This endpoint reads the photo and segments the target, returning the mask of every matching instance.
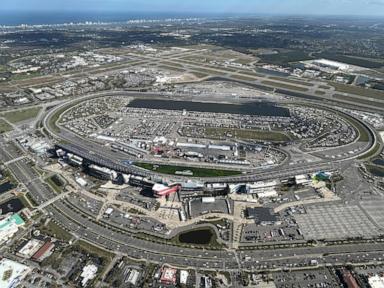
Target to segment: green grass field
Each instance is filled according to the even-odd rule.
[[[177,171],[184,171],[188,170],[192,172],[194,177],[220,177],[240,175],[241,173],[240,171],[228,170],[222,170],[205,168],[187,167],[182,166],[162,165],[155,165],[147,163],[141,163],[137,162],[139,163],[135,163],[135,166],[143,168],[147,170],[155,171],[159,173],[171,175],[175,175]]]
[[[54,175],[50,177],[45,179],[45,182],[57,193],[61,193],[63,189],[64,183],[63,183],[60,187],[59,182],[62,181],[57,175]],[[55,177],[57,178],[54,178]]]
[[[365,98],[371,98],[380,100],[384,100],[384,92],[377,90],[366,88],[358,87],[358,86],[342,84],[338,83],[331,83],[329,84],[335,88],[337,92],[340,92],[352,94],[364,97]]]
[[[232,136],[229,138],[236,138],[250,140],[270,141],[275,142],[283,142],[292,140],[285,134],[280,132],[274,131],[268,131],[256,130],[246,129],[224,128],[205,128],[205,134],[209,137],[228,137],[228,134]]]
[[[41,107],[32,107],[34,108],[30,108],[22,110],[13,111],[7,112],[0,114],[3,117],[9,121],[9,122],[14,123],[22,122],[23,121],[34,118],[37,116],[41,109]]]
[[[371,100],[363,98],[355,98],[336,93],[336,94],[333,95],[334,100],[335,99],[347,101],[354,103],[356,103],[368,105],[374,107],[384,108],[384,103]]]
[[[10,126],[7,122],[2,119],[0,119],[0,134],[3,133],[8,132],[13,130],[12,126]]]
[[[72,239],[72,235],[68,232],[66,231],[62,228],[52,221],[51,221],[46,225],[42,225],[38,228],[42,231],[40,232],[47,234],[56,238],[60,240],[68,242],[68,241]]]
[[[295,50],[295,51],[282,52],[275,54],[258,55],[261,58],[262,62],[279,65],[284,65],[292,62],[296,62],[301,61],[314,59],[313,57],[309,56],[307,52],[304,52]]]
[[[262,84],[274,87],[286,89],[292,90],[294,91],[307,92],[308,90],[307,88],[299,87],[300,86],[295,86],[287,84],[276,82],[266,80],[261,82]]]
[[[313,87],[315,85],[312,83],[306,82],[298,80],[295,80],[287,78],[271,76],[270,75],[269,79],[275,80],[283,82],[287,82],[287,83],[300,85],[309,87]]]

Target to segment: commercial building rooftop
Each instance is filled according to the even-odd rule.
[[[19,263],[5,258],[4,258],[0,260],[0,287],[5,288],[11,288],[16,287],[19,283],[31,270],[32,269],[27,266]]]

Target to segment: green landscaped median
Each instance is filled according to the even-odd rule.
[[[143,168],[147,170],[153,171],[164,174],[172,175],[176,175],[176,171],[189,171],[193,173],[192,177],[217,177],[234,176],[242,174],[240,171],[230,170],[222,170],[205,168],[187,167],[181,166],[163,165],[159,165],[147,163],[134,163],[135,166]]]

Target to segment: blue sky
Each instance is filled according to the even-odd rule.
[[[0,0],[0,11],[7,11],[11,10],[18,11],[87,11],[110,12],[114,11],[125,12],[185,12],[196,13],[200,12],[213,13],[240,13],[263,14],[315,14],[338,15],[379,15],[384,16],[384,0]]]

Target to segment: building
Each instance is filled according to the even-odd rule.
[[[268,189],[266,190],[260,191],[256,193],[257,198],[261,199],[268,198],[274,198],[278,197],[278,194],[276,190],[274,189]]]
[[[343,268],[342,273],[343,282],[346,284],[347,288],[360,288],[356,280],[351,273],[351,272]]]
[[[88,185],[87,181],[83,178],[81,177],[76,177],[75,179],[76,183],[80,185],[82,187],[84,187]]]
[[[81,283],[82,287],[83,287],[87,286],[88,282],[96,277],[97,270],[98,270],[97,266],[93,264],[89,264],[89,265],[84,266],[82,272],[80,276],[82,279]]]
[[[103,180],[113,180],[117,179],[118,176],[116,171],[113,170],[108,168],[99,166],[94,164],[92,164],[88,166],[88,170],[89,174],[97,178],[99,178]]]
[[[340,62],[330,60],[326,59],[317,59],[319,60],[314,60],[313,63],[322,67],[328,67],[335,70],[348,71],[351,67],[350,65]]]
[[[40,262],[51,255],[52,253],[52,251],[55,246],[51,241],[47,241],[32,257],[32,260],[39,262]]]
[[[312,181],[308,175],[296,175],[295,177],[295,181],[296,185],[298,185],[307,186],[307,185],[311,184]]]
[[[128,283],[132,285],[136,286],[138,282],[140,274],[139,271],[135,270],[136,269],[131,269],[128,274],[125,280],[125,283]]]
[[[177,270],[173,268],[168,268],[164,267],[161,274],[160,281],[162,284],[169,285],[176,285],[176,278]]]
[[[184,270],[181,270],[180,273],[180,284],[185,285],[187,284],[188,277],[189,275],[188,271]]]
[[[109,207],[105,210],[104,214],[106,217],[110,217],[112,214],[114,210],[113,208]]]
[[[180,190],[181,186],[178,184],[173,185],[169,186],[164,186],[166,185],[156,183],[156,184],[153,185],[152,190],[155,196],[158,197],[165,197],[177,192]]]
[[[271,180],[273,181],[260,181],[252,183],[246,185],[246,189],[247,193],[251,194],[255,194],[260,193],[261,196],[262,194],[262,192],[269,191],[274,191],[276,186],[280,185],[278,184],[280,183],[276,180]]]
[[[19,255],[28,259],[32,257],[44,244],[44,242],[40,240],[36,239],[32,238],[34,239],[29,240],[26,244],[21,247],[21,249],[16,253]]]
[[[206,203],[207,204],[211,203],[215,203],[216,200],[215,197],[202,197],[201,199],[202,203]]]
[[[369,285],[373,288],[384,288],[384,278],[383,276],[375,275],[370,277],[369,276],[368,281]]]
[[[26,276],[32,269],[27,266],[17,262],[4,258],[0,260],[0,287],[3,288],[13,288],[18,287],[22,279],[26,277]]]
[[[18,215],[20,214],[13,214],[13,215],[5,217],[4,219],[0,220],[0,244],[3,243],[14,236],[17,232],[20,226],[22,226],[25,224],[23,219]]]
[[[205,275],[202,279],[202,281],[204,285],[203,287],[208,288],[212,288],[213,286],[212,279],[210,277],[206,276]]]
[[[248,219],[254,219],[256,224],[261,225],[277,225],[279,222],[277,215],[269,208],[259,207],[255,207],[257,208],[246,208],[245,214]]]

